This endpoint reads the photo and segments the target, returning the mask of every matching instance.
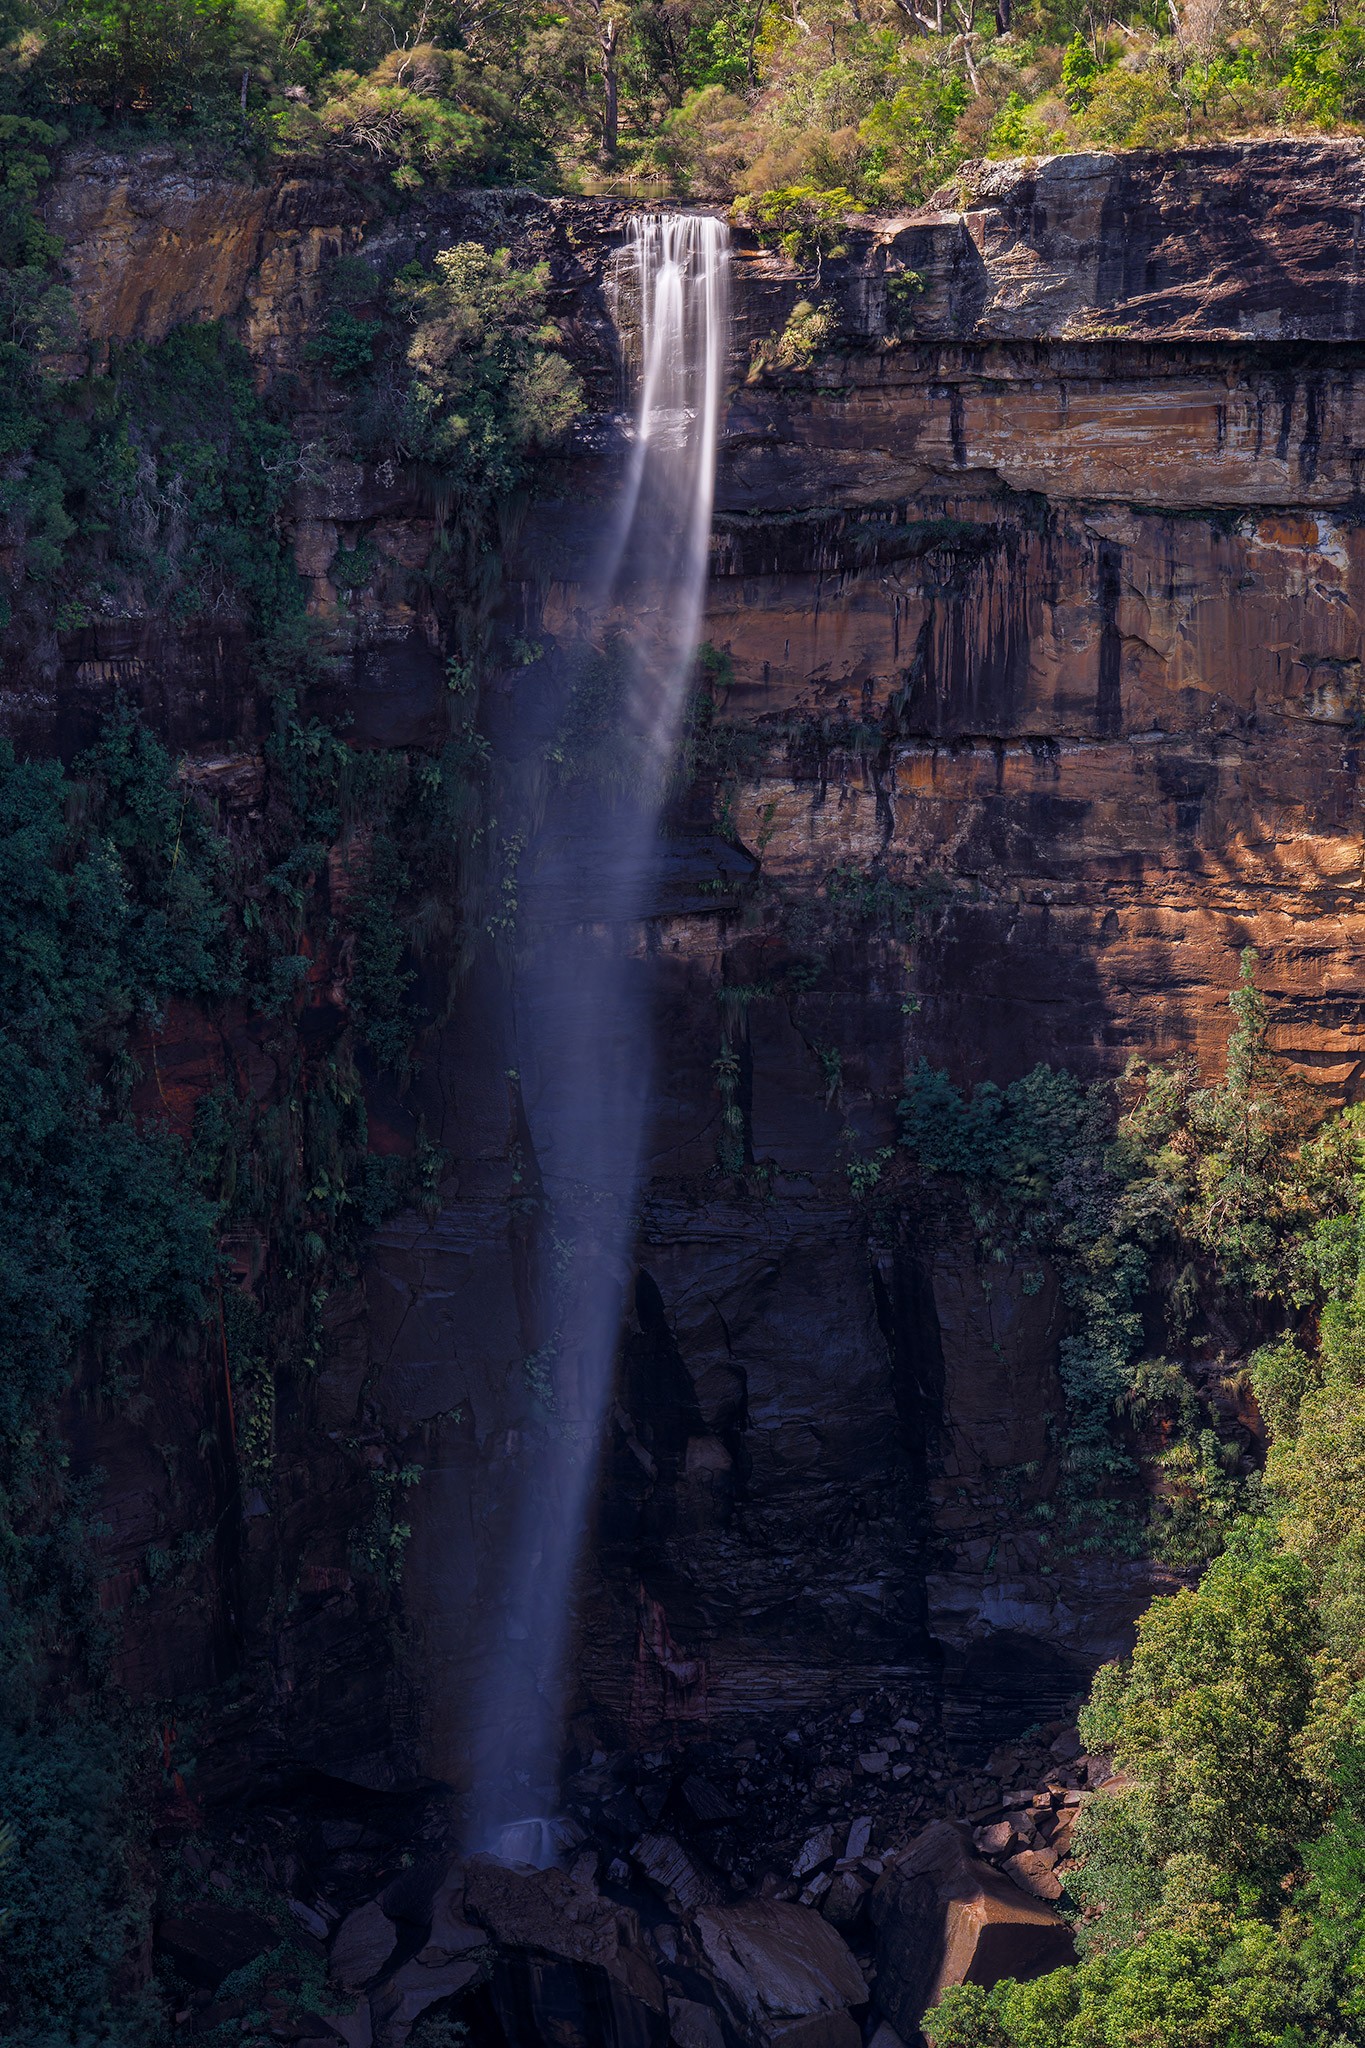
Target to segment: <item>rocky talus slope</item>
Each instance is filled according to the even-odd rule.
[[[1255,945],[1279,1047],[1333,1099],[1355,1092],[1362,1054],[1361,607],[1365,600],[1365,151],[1351,142],[1254,144],[980,167],[918,213],[858,225],[822,282],[839,311],[838,343],[806,369],[747,375],[752,345],[780,331],[811,280],[743,242],[735,253],[735,388],[722,455],[708,632],[719,678],[710,762],[676,815],[661,895],[635,945],[655,976],[660,1041],[634,1297],[586,1576],[571,1757],[587,1861],[561,1882],[452,1865],[441,1785],[465,1782],[498,1516],[532,1411],[520,1194],[535,1117],[520,1096],[507,978],[492,944],[479,951],[410,1091],[373,1090],[375,1143],[410,1147],[420,1117],[448,1158],[437,1209],[383,1226],[358,1287],[326,1304],[327,1349],[307,1404],[282,1433],[275,1497],[241,1503],[243,1542],[169,1591],[141,1583],[138,1556],[205,1510],[155,1450],[177,1399],[193,1427],[191,1368],[170,1357],[160,1420],[82,1421],[81,1460],[104,1475],[104,1607],[123,1622],[120,1674],[136,1695],[218,1688],[203,1722],[203,1788],[223,1827],[169,1947],[204,1944],[191,2027],[258,1933],[227,1941],[215,1873],[276,1884],[356,2002],[342,2037],[396,2045],[422,2010],[461,2000],[520,2043],[539,1999],[577,2042],[839,2046],[875,2023],[909,2028],[927,1984],[886,1991],[913,1898],[1017,1905],[1053,1960],[1050,1861],[1082,1774],[1069,1755],[984,1768],[997,1744],[1064,1717],[1094,1662],[1117,1651],[1157,1576],[1143,1560],[1050,1549],[1032,1511],[1056,1486],[1057,1290],[978,1255],[946,1219],[880,1234],[847,1169],[892,1141],[904,1074],[922,1056],[962,1081],[1011,1079],[1041,1060],[1112,1074],[1133,1051],[1219,1057],[1239,949]],[[70,156],[50,200],[82,326],[68,369],[191,318],[229,321],[264,380],[291,392],[306,453],[290,504],[292,543],[335,666],[313,705],[370,748],[439,744],[447,728],[447,619],[417,579],[435,529],[420,477],[346,455],[346,398],[309,357],[338,255],[394,268],[469,236],[550,264],[553,307],[589,393],[589,414],[511,543],[493,630],[519,649],[487,688],[479,717],[507,786],[539,745],[543,697],[577,644],[595,509],[610,500],[622,390],[608,288],[625,215],[614,203],[477,192],[389,208],[316,175],[234,185],[160,157]],[[26,746],[71,753],[118,691],[132,696],[243,831],[258,801],[264,693],[237,632],[113,616],[18,644],[0,682],[0,724]],[[358,1442],[419,1468],[399,1607],[380,1611],[347,1563]],[[249,1018],[219,1036],[188,1010],[169,1017],[158,1054],[162,1100],[185,1115],[228,1058],[264,1078],[274,1055]],[[345,1004],[345,974],[320,945],[298,1028]],[[1228,1386],[1226,1428],[1254,1456],[1256,1423]],[[233,1802],[268,1783],[271,1820],[244,1826]]]

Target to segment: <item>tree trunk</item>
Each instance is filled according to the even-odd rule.
[[[1009,32],[1012,15],[1012,8],[1013,0],[995,0],[995,16],[998,34],[1003,35]]]
[[[602,159],[607,165],[615,162],[618,149],[619,117],[618,104],[618,83],[616,62],[617,25],[614,19],[599,17],[599,41],[604,98],[602,122]]]

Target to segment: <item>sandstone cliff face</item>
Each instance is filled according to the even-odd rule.
[[[1354,141],[986,166],[922,213],[861,228],[827,279],[843,310],[845,343],[806,375],[743,382],[750,342],[778,329],[806,284],[770,255],[736,251],[736,388],[722,461],[708,637],[734,664],[721,717],[746,735],[724,816],[678,832],[667,889],[639,943],[656,976],[660,1046],[635,1298],[586,1587],[579,1705],[614,1738],[640,1742],[886,1689],[945,1697],[960,1731],[1050,1712],[1092,1660],[1117,1649],[1152,1580],[1140,1564],[1048,1557],[1026,1509],[1050,1488],[1059,1306],[980,1269],[949,1231],[881,1245],[849,1192],[848,1158],[890,1142],[902,1075],[922,1055],[962,1079],[1010,1079],[1042,1059],[1112,1073],[1133,1049],[1220,1056],[1239,948],[1257,945],[1280,1045],[1336,1097],[1355,1090],[1361,1054],[1361,464],[1365,457],[1365,152]],[[360,1301],[336,1305],[322,1429],[377,1420],[418,1464],[401,1662],[417,1712],[406,1754],[373,1687],[351,1733],[331,1728],[327,1673],[364,1656],[319,1509],[298,1511],[297,1569],[315,1574],[282,1746],[374,1783],[411,1765],[457,1778],[469,1755],[465,1703],[487,1629],[490,1543],[529,1408],[514,1165],[535,1115],[507,1086],[517,1064],[508,991],[490,960],[477,967],[410,1100],[452,1159],[436,1220],[404,1217],[378,1235]],[[363,242],[405,259],[470,233],[544,258],[595,408],[569,466],[527,520],[506,567],[505,624],[553,656],[573,639],[594,506],[610,489],[617,374],[603,285],[622,210],[605,203],[462,194],[390,219],[319,180],[256,189],[199,183],[154,162],[76,160],[52,200],[92,347],[210,314],[235,320],[264,377],[299,370],[328,258]],[[372,537],[381,562],[423,558],[430,518],[401,472],[318,464],[295,495],[298,560],[350,661],[334,702],[376,746],[434,737],[442,714],[441,621],[370,592],[345,609],[328,577],[336,549]],[[4,718],[28,737],[62,738],[117,680],[140,691],[178,745],[251,747],[257,713],[240,650],[180,647],[145,621],[75,635],[47,671],[5,685]],[[913,938],[872,917],[825,933],[832,972],[806,996],[722,1000],[722,989],[758,990],[841,868],[917,892]],[[722,1018],[737,1043],[746,1150],[764,1190],[744,1195],[716,1172]],[[500,756],[514,761],[534,726],[536,674],[509,669],[484,708]],[[925,280],[909,333],[885,338],[886,274],[908,264]],[[337,401],[303,380],[310,432]]]

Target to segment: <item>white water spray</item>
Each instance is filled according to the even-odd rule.
[[[592,1496],[629,1275],[651,1064],[648,969],[638,936],[656,873],[659,821],[698,645],[707,573],[716,455],[728,351],[728,237],[722,224],[706,216],[640,216],[631,225],[621,297],[632,302],[638,393],[630,458],[585,634],[600,652],[609,647],[619,689],[609,736],[610,776],[569,779],[550,797],[520,894],[524,948],[517,975],[518,1073],[541,1195],[538,1306],[547,1336],[536,1367],[550,1390],[543,1441],[519,1447],[503,1545],[505,1572],[480,1705],[473,1843],[519,1861],[553,1862],[567,1844],[562,1824],[526,1816],[553,1814],[567,1681],[574,1583]]]

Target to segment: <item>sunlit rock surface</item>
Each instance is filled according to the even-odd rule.
[[[1095,1660],[1115,1650],[1153,1583],[1148,1567],[1103,1557],[1044,1560],[1029,1509],[1056,1484],[1042,1418],[1059,1411],[1057,1301],[1002,1270],[986,1292],[971,1248],[940,1228],[877,1245],[849,1191],[848,1157],[891,1143],[901,1076],[921,1054],[963,1080],[1012,1078],[1042,1059],[1113,1074],[1133,1050],[1219,1057],[1239,948],[1257,946],[1277,1044],[1335,1098],[1356,1089],[1361,1050],[1360,625],[1365,559],[1357,508],[1365,446],[1360,143],[1270,143],[982,166],[912,217],[862,223],[826,276],[845,321],[840,347],[803,376],[745,383],[750,343],[777,330],[809,284],[771,254],[738,252],[735,393],[722,460],[708,639],[734,663],[721,717],[746,729],[745,764],[723,815],[683,818],[638,950],[656,975],[659,1051],[634,1300],[585,1584],[578,1712],[583,1754],[838,1712],[878,1687],[938,1702],[955,1740],[986,1739],[1057,1713]],[[174,1359],[154,1425],[78,1418],[83,1462],[106,1472],[106,1604],[127,1618],[120,1673],[136,1691],[199,1687],[245,1667],[256,1674],[207,1741],[206,1779],[223,1788],[306,1765],[370,1790],[468,1768],[466,1705],[489,1636],[488,1571],[531,1402],[514,1163],[521,1142],[508,1002],[494,962],[480,959],[409,1097],[374,1092],[375,1143],[409,1145],[419,1112],[452,1161],[438,1213],[386,1225],[355,1291],[331,1302],[313,1413],[298,1419],[275,1514],[246,1512],[241,1555],[208,1557],[205,1584],[239,1584],[233,1628],[195,1582],[139,1605],[134,1565],[167,1482],[156,1451],[179,1401],[190,1441],[205,1398]],[[89,357],[193,317],[232,321],[265,379],[293,374],[307,464],[293,499],[296,556],[339,666],[316,705],[368,745],[434,743],[446,715],[440,617],[410,583],[432,540],[431,510],[402,469],[327,456],[345,400],[303,372],[328,261],[361,246],[399,264],[471,234],[551,265],[552,301],[589,390],[591,413],[508,555],[502,623],[551,658],[570,638],[595,515],[611,490],[621,388],[603,279],[625,212],[615,203],[482,193],[436,197],[394,216],[321,179],[253,186],[193,177],[165,158],[76,154],[51,194]],[[248,827],[264,709],[241,642],[120,617],[28,647],[0,684],[0,721],[23,742],[73,751],[122,688]],[[736,1032],[752,1193],[716,1175],[721,986],[762,988],[832,871],[876,869],[922,895],[913,941],[880,925],[835,934],[828,978],[800,998],[748,1000]],[[364,1508],[332,1444],[376,1429],[419,1465],[399,1637],[347,1566],[346,1530]],[[178,1116],[223,1068],[223,1043],[191,1013],[172,1014],[157,1053]],[[534,663],[494,680],[483,718],[501,762],[536,746]],[[886,275],[907,265],[925,280],[904,335],[885,336]],[[230,1056],[271,1085],[271,1035],[244,1017],[229,1025]],[[374,545],[373,580],[343,605],[329,570],[362,537]]]

